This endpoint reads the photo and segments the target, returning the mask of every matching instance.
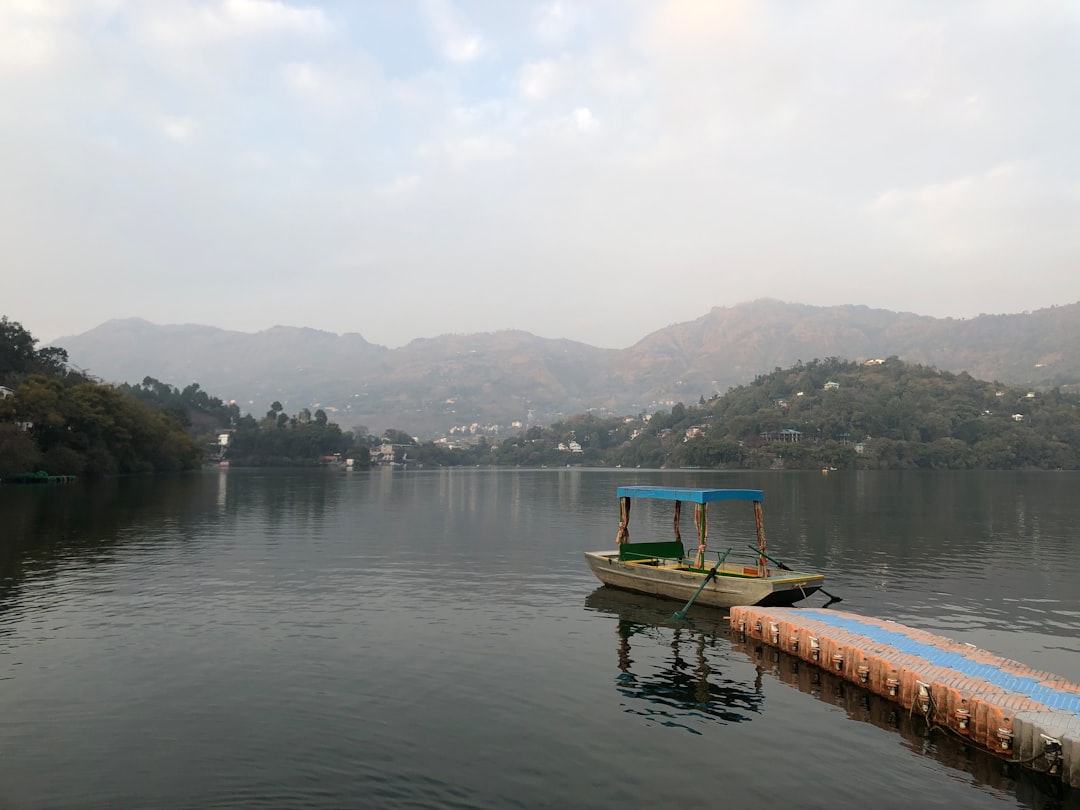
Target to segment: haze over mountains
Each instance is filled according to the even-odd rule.
[[[889,356],[1014,385],[1075,387],[1080,380],[1080,303],[1012,315],[983,315],[970,319],[937,318],[857,306],[817,307],[766,299],[712,310],[696,320],[657,330],[626,349],[615,350],[515,331],[420,338],[396,350],[370,343],[357,333],[339,335],[312,329],[280,326],[252,334],[196,325],[155,325],[140,319],[111,320],[85,333],[54,341],[68,351],[71,363],[106,381],[138,383],[147,375],[181,388],[195,381],[211,395],[239,402],[242,410],[261,415],[277,399],[291,414],[304,407],[324,407],[345,429],[361,423],[376,431],[392,426],[421,436],[442,432],[455,425],[544,422],[593,408],[635,413],[710,396],[776,368],[830,355],[855,360]]]

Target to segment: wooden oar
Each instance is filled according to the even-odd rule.
[[[791,571],[792,569],[782,562],[772,557],[755,546],[749,544],[748,547],[756,553],[765,558],[781,569]],[[842,601],[842,597],[835,596],[822,588],[819,588],[820,592],[830,598],[827,605]]]
[[[711,579],[715,577],[720,566],[731,551],[730,547],[723,555],[718,558],[717,562],[708,573],[702,583],[683,609],[673,614],[672,619],[678,621],[684,620],[687,612],[701,592]]]

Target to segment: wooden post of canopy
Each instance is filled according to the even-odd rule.
[[[631,497],[622,497],[620,500],[620,523],[617,535],[616,542],[619,546],[629,542],[630,535],[628,525],[630,515]]]
[[[673,520],[674,534],[674,538],[676,541],[681,542],[680,522],[681,506],[681,501],[676,500],[674,506],[674,516]]]
[[[699,542],[696,558],[696,567],[700,569],[704,567],[704,559],[708,536],[707,513],[707,504],[696,504],[695,511],[695,524],[697,529]]]
[[[759,555],[758,560],[758,575],[763,577],[767,576],[766,559],[765,555],[766,549],[766,537],[763,522],[762,502],[754,500],[753,504],[758,544]]]

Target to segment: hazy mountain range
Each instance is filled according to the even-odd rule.
[[[140,319],[112,320],[84,333],[54,341],[68,351],[71,363],[106,381],[136,383],[149,376],[182,388],[195,381],[211,395],[239,402],[243,411],[261,415],[275,399],[291,414],[303,407],[323,407],[346,429],[362,423],[375,431],[392,426],[421,436],[443,431],[454,425],[542,422],[594,408],[633,413],[710,396],[795,361],[834,356],[856,360],[891,356],[985,379],[1033,387],[1059,386],[1073,388],[1080,380],[1080,303],[1019,314],[942,319],[857,306],[816,307],[766,299],[713,310],[698,319],[657,330],[626,349],[613,350],[516,331],[420,338],[397,350],[373,344],[354,332],[341,335],[311,329],[279,326],[253,334],[196,325],[156,325]]]

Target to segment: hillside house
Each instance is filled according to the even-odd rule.
[[[401,444],[396,444],[384,442],[377,448],[372,449],[370,458],[372,464],[388,464],[403,463],[408,461],[408,451],[414,447],[413,445]]]
[[[759,434],[759,437],[767,441],[773,440],[794,443],[800,442],[803,435],[801,431],[789,428],[785,428],[777,432],[763,432]]]
[[[840,388],[840,383],[830,380],[825,383],[822,390],[836,390]]]

